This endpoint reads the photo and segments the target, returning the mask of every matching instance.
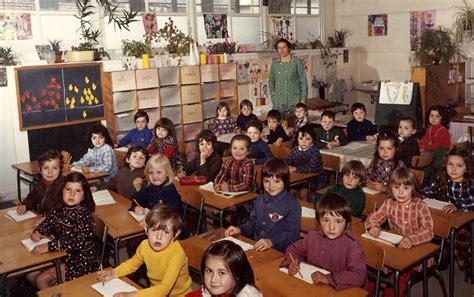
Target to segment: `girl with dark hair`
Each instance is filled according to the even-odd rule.
[[[433,151],[439,148],[449,149],[451,143],[449,131],[449,124],[450,120],[448,112],[445,106],[435,105],[429,108],[428,112],[425,135],[419,140],[420,149],[423,150]]]
[[[186,294],[186,297],[215,297],[219,296],[238,297],[262,297],[261,292],[256,288],[254,274],[252,269],[242,248],[233,242],[227,240],[223,240],[214,243],[207,249],[202,258],[201,263],[201,274],[203,287],[194,292]]]
[[[173,123],[170,119],[166,118],[160,118],[156,123],[154,129],[154,133],[155,135],[147,149],[150,155],[153,156],[158,154],[162,154],[169,158],[173,168],[174,172],[181,172],[183,164],[183,157],[179,151],[177,138]]]
[[[208,125],[208,129],[212,131],[216,136],[229,133],[236,133],[240,132],[240,128],[238,127],[237,123],[233,117],[232,118],[231,111],[229,105],[225,102],[222,101],[217,104],[216,109],[216,118],[210,121]]]

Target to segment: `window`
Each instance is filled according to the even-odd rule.
[[[76,11],[77,9],[76,4],[76,0],[40,0],[39,2],[40,10],[47,11]]]
[[[269,14],[287,14],[308,15],[319,15],[319,0],[273,0],[269,2]]]
[[[252,14],[256,14],[260,13],[260,0],[196,0],[197,12],[202,13],[235,13]]]
[[[26,11],[24,10],[34,11],[35,9],[35,0],[25,0],[21,1],[15,0],[4,0],[0,2],[0,9],[3,10],[17,10]]]
[[[164,13],[170,12],[177,13],[186,13],[186,0],[149,0],[149,12]]]
[[[299,15],[319,15],[319,0],[295,0],[294,4],[295,8],[295,13]]]

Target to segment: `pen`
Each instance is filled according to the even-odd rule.
[[[70,155],[68,159],[67,164],[70,164],[72,159],[72,155]]]
[[[140,208],[144,208],[136,201],[138,200],[134,199],[133,200],[137,206],[142,207]]]
[[[292,255],[291,254],[290,252],[289,255],[292,262],[296,265],[297,265],[297,264]],[[298,273],[303,280],[303,275],[301,273],[299,269],[298,268]]]
[[[101,262],[100,266],[100,270],[103,274],[103,266]],[[104,287],[104,282],[103,281],[101,282]]]

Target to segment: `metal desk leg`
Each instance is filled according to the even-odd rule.
[[[221,229],[223,227],[224,217],[224,210],[222,209],[219,214],[219,219]]]
[[[423,281],[423,297],[428,297],[428,286],[427,265],[427,261],[425,258],[422,263]]]
[[[17,192],[18,196],[17,199],[21,199],[21,185],[20,170],[17,170]]]
[[[449,289],[448,296],[450,297],[454,297],[454,241],[455,229],[451,227],[450,234],[450,252],[449,259],[450,257],[449,264]]]
[[[7,274],[1,274],[0,286],[1,288],[0,293],[1,291],[1,296],[6,296],[6,286],[5,282],[6,280]]]
[[[471,223],[471,284],[474,284],[474,248],[474,220],[472,220]]]
[[[55,267],[57,279],[57,283],[59,284],[62,283],[62,277],[60,265],[60,261],[56,260],[54,260],[53,263]]]
[[[395,297],[399,297],[399,283],[400,275],[400,271],[396,270],[395,269],[394,276],[394,286],[393,291],[394,289],[394,295]]]
[[[119,255],[119,246],[121,239],[122,238],[116,238],[114,241],[114,257],[115,267],[116,267],[120,264]]]

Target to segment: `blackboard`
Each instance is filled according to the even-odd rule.
[[[20,127],[21,131],[68,125],[84,122],[97,121],[104,117],[103,91],[102,84],[102,63],[88,63],[86,64],[64,64],[21,67],[15,69]]]

